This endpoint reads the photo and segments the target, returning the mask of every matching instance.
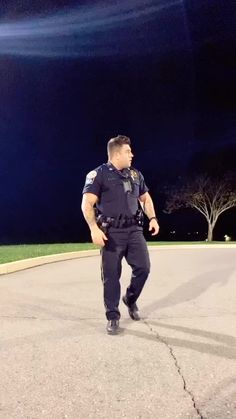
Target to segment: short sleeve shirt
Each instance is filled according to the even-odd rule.
[[[115,217],[121,214],[129,216],[135,215],[139,207],[138,198],[149,190],[145,183],[144,177],[141,172],[134,168],[119,170],[117,169],[109,162],[98,167],[87,174],[85,184],[83,189],[83,193],[92,193],[98,196],[97,209],[103,214],[107,216]]]

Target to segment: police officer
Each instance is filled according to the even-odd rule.
[[[120,314],[119,310],[121,265],[123,256],[132,269],[131,281],[122,302],[127,306],[130,317],[134,320],[141,320],[136,302],[141,292],[150,271],[150,261],[146,243],[143,234],[142,208],[149,219],[149,230],[154,235],[158,234],[159,227],[152,200],[142,174],[131,166],[133,155],[131,149],[131,143],[129,137],[120,135],[109,140],[107,146],[108,162],[89,172],[87,176],[83,190],[82,211],[91,231],[91,237],[94,244],[101,246],[101,255],[102,261],[101,268],[104,291],[104,303],[108,322],[106,328],[108,334],[118,334]]]

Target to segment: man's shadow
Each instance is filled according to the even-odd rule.
[[[217,284],[222,287],[229,281],[230,276],[234,271],[234,267],[228,267],[227,269],[223,269],[219,271],[212,271],[197,276],[193,278],[189,281],[182,284],[166,296],[159,300],[158,300],[147,306],[144,306],[142,309],[146,316],[150,315],[153,311],[169,307],[189,301],[194,300],[197,298],[213,285]]]
[[[161,322],[144,321],[148,327],[152,325],[163,328],[170,329],[186,333],[190,335],[198,336],[214,340],[219,344],[215,345],[210,343],[200,342],[191,341],[186,339],[170,337],[160,333],[152,329],[152,334],[144,332],[128,329],[122,329],[122,332],[120,336],[125,335],[130,335],[139,338],[156,342],[160,342],[164,343],[170,347],[179,347],[191,349],[196,351],[200,353],[205,353],[229,359],[236,359],[236,338],[229,335],[211,332],[203,331],[199,329],[166,324]]]
[[[127,334],[153,341],[161,341],[171,346],[175,346],[187,348],[203,353],[207,353],[230,359],[236,359],[236,338],[230,335],[204,331],[204,330],[193,328],[189,328],[184,326],[172,325],[150,319],[144,317],[143,320],[148,327],[153,326],[170,329],[213,340],[218,343],[215,345],[208,343],[190,341],[186,339],[180,339],[167,336],[161,335],[151,328],[153,334],[148,334],[144,332],[136,331],[129,329],[122,329],[123,334]],[[228,282],[231,275],[234,270],[234,266],[220,271],[212,271],[195,277],[191,280],[178,287],[165,297],[143,308],[146,315],[150,314],[154,311],[158,309],[169,307],[189,301],[193,300],[202,294],[212,285],[216,283],[220,286],[224,286]],[[122,324],[127,325],[133,322],[131,319],[125,319]]]

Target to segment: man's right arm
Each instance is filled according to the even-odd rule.
[[[90,193],[83,194],[83,195],[81,208],[85,219],[90,229],[90,231],[93,227],[97,226],[95,215],[95,211],[94,207],[97,201],[98,201],[98,197],[94,194]]]
[[[98,245],[100,246],[104,246],[107,239],[106,235],[103,232],[98,226],[96,222],[95,211],[94,206],[98,200],[98,196],[92,193],[84,193],[83,196],[81,208],[85,219],[89,227],[91,232],[91,236],[93,243]]]

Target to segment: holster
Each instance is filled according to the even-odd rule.
[[[109,227],[109,223],[102,214],[98,214],[100,215],[97,215],[96,220],[97,224],[102,231],[106,234]]]

